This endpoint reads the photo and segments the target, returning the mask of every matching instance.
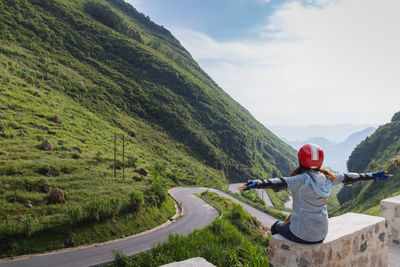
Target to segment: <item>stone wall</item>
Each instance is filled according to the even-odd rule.
[[[186,260],[185,261],[175,262],[168,264],[160,266],[161,267],[214,267],[216,266],[212,264],[207,261],[203,258],[199,257],[195,258],[194,258]]]
[[[385,199],[381,201],[381,216],[387,219],[388,226],[389,244],[400,248],[400,196],[396,196],[391,198]]]
[[[328,234],[323,243],[319,244],[309,245],[299,244],[288,240],[280,235],[273,235],[270,240],[268,254],[270,261],[270,265],[275,267],[280,266],[306,266],[310,267],[317,266],[358,266],[362,267],[373,266],[388,266],[388,249],[387,226],[385,218],[353,213],[348,213],[337,217],[334,217],[329,220],[329,227]]]

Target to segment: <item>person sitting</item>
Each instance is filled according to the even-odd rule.
[[[299,149],[298,156],[299,166],[290,172],[290,177],[276,178],[261,180],[249,180],[245,185],[238,187],[239,190],[262,189],[270,188],[276,191],[288,189],[292,192],[293,203],[292,212],[284,222],[278,221],[272,225],[271,230],[272,234],[280,234],[288,239],[298,243],[309,244],[322,243],[328,233],[328,227],[327,199],[330,193],[332,186],[342,183],[349,185],[357,181],[370,180],[384,180],[392,176],[387,174],[387,171],[382,171],[371,173],[338,173],[334,174],[327,169],[321,167],[324,159],[324,152],[318,145],[312,144],[306,144]]]

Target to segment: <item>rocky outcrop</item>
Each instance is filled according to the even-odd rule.
[[[64,203],[65,201],[65,196],[63,190],[59,189],[61,188],[55,188],[50,194],[49,199],[49,203],[51,204]]]

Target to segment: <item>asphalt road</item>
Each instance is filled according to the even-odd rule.
[[[32,267],[45,266],[91,266],[112,261],[114,258],[113,250],[120,250],[127,255],[131,255],[148,250],[154,245],[160,242],[167,240],[169,233],[187,234],[198,228],[202,228],[212,222],[218,214],[216,210],[193,194],[204,192],[207,188],[175,188],[169,192],[183,205],[183,217],[173,222],[164,228],[145,234],[139,235],[124,239],[105,243],[94,246],[83,248],[78,248],[67,251],[61,251],[45,254],[37,255],[11,260],[0,260],[0,267],[10,266],[14,267],[19,266],[28,266]],[[227,194],[213,189],[208,190],[216,192],[223,196],[241,204],[250,214],[258,219],[264,226],[270,226],[276,221],[273,217],[239,201]]]
[[[255,190],[257,194],[260,199],[264,200],[265,204],[270,207],[274,207],[274,206],[267,193],[264,189],[255,189]],[[229,185],[229,190],[235,193],[237,193],[240,191],[236,188],[239,186],[245,184],[243,183],[235,183]]]

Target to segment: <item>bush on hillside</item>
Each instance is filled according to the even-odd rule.
[[[1,166],[0,169],[0,175],[15,175],[22,174],[22,170],[21,172],[19,165],[18,167],[14,162],[6,162],[8,163],[4,166]]]
[[[122,201],[120,198],[116,197],[110,197],[112,198],[102,199],[95,199],[88,203],[88,204],[85,208],[86,211],[88,215],[88,219],[90,220],[94,220],[98,222],[107,218],[109,218],[118,215],[121,210],[122,206]]]
[[[139,211],[142,206],[144,202],[144,197],[142,193],[137,191],[132,191],[130,194],[130,202],[131,206],[134,211]]]
[[[27,237],[31,237],[32,233],[37,229],[38,225],[38,220],[35,218],[30,214],[26,214],[22,216],[21,221],[22,231]]]
[[[84,219],[84,215],[83,210],[81,206],[77,204],[70,204],[67,208],[66,214],[67,214],[69,221],[71,225],[75,225],[82,221]]]
[[[166,193],[163,187],[162,186],[160,178],[158,179],[153,179],[152,184],[150,188],[146,190],[145,195],[145,201],[150,205],[155,205],[160,206],[163,201],[165,201],[166,197]]]

